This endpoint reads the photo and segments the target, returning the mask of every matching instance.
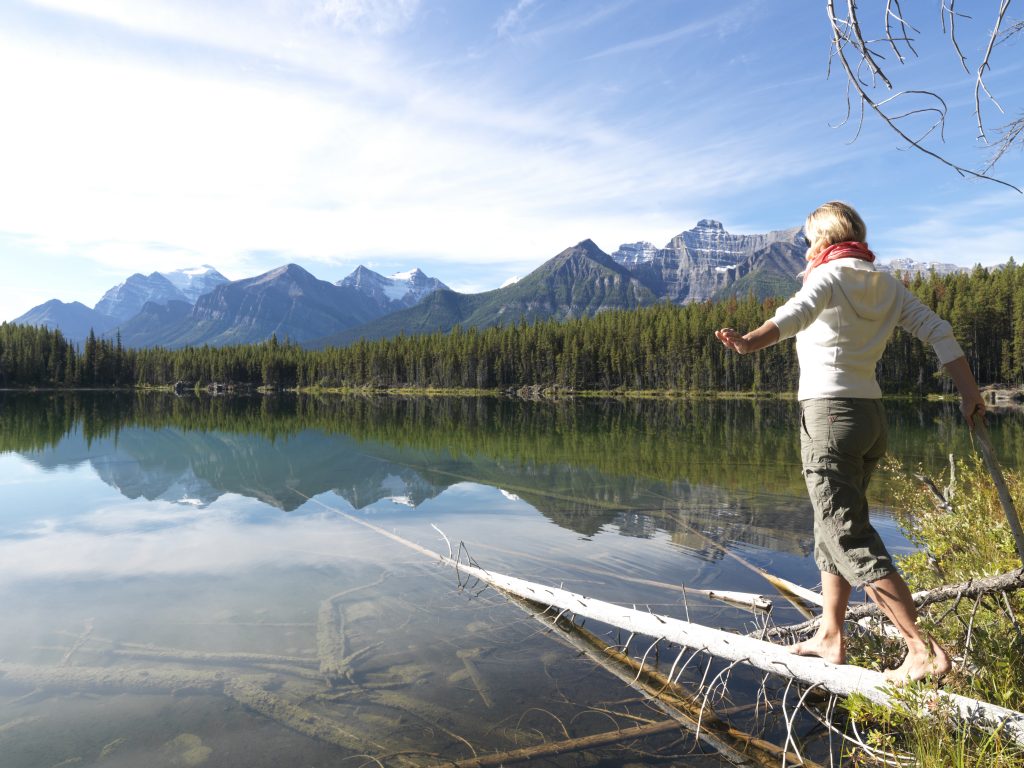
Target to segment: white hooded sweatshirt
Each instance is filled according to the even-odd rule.
[[[938,316],[911,293],[900,280],[888,273],[877,271],[872,263],[856,258],[841,258],[814,268],[802,288],[777,310],[771,321],[779,328],[780,340],[796,335],[796,347],[800,368],[798,399],[829,398],[881,398],[881,391],[875,376],[876,365],[896,325],[933,346],[942,365],[963,355],[949,323]]]

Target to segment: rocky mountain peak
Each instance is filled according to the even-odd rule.
[[[624,266],[630,267],[635,265],[652,262],[657,255],[659,249],[647,240],[634,243],[629,243],[620,245],[618,250],[611,254],[613,259]]]
[[[721,222],[711,219],[700,219],[696,226],[677,235],[660,249],[645,241],[622,245],[611,255],[615,262],[624,267],[658,294],[676,303],[707,300],[725,291],[752,272],[762,271],[769,265],[772,285],[785,283],[800,270],[803,258],[803,245],[797,243],[797,229],[751,235],[740,235],[729,233]]]
[[[574,246],[566,249],[559,254],[556,259],[568,260],[571,259],[581,259],[596,260],[601,263],[606,265],[610,262],[614,265],[609,256],[600,249],[593,240],[588,238],[580,242]]]
[[[187,301],[187,299],[165,276],[158,272],[154,272],[147,276],[136,272],[123,282],[107,291],[93,309],[117,320],[126,320],[139,312],[144,304],[150,301],[163,304],[173,300]]]
[[[290,263],[271,270],[252,279],[252,285],[277,281],[296,282],[305,282],[316,279],[312,274],[297,264]]]
[[[187,300],[193,303],[202,295],[211,291],[219,285],[226,283],[228,279],[212,266],[205,264],[200,266],[180,269],[170,272],[160,273],[184,295]]]
[[[719,230],[724,232],[724,227],[721,222],[711,219],[702,219],[697,222],[695,229],[700,229]]]
[[[342,280],[337,282],[338,285],[350,285],[357,284],[362,280],[382,277],[378,274],[364,265],[360,264],[355,270]]]
[[[369,298],[379,306],[382,311],[390,312],[400,308],[410,307],[418,303],[429,294],[442,289],[447,289],[446,285],[438,279],[429,277],[418,268],[396,273],[386,277],[360,264],[355,270],[335,285],[355,289]]]

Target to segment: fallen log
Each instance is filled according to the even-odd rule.
[[[341,601],[350,595],[379,585],[391,575],[385,570],[375,581],[347,589],[331,596],[322,601],[318,614],[317,629],[317,653],[320,673],[329,684],[333,685],[351,676],[349,665],[352,661],[348,649],[348,639],[344,624],[344,609]]]
[[[206,652],[134,646],[135,647],[113,648],[103,652],[110,657],[137,659],[158,662],[172,662],[229,665],[227,666],[272,664],[314,669],[319,665],[316,659],[269,654],[249,653],[226,653]]]
[[[798,656],[785,647],[751,637],[616,605],[554,587],[534,583],[460,562],[452,557],[449,541],[449,556],[441,555],[384,529],[341,511],[334,510],[337,514],[455,569],[457,574],[466,574],[507,593],[555,610],[559,613],[585,617],[638,634],[661,640],[805,683],[843,697],[858,693],[876,703],[886,706],[893,705],[892,686],[881,673],[850,665],[835,665],[816,657]],[[932,695],[965,722],[991,729],[999,729],[1004,736],[1024,747],[1024,713],[937,689]]]
[[[460,650],[455,653],[462,661],[465,669],[474,685],[483,703],[488,709],[493,708],[493,702],[490,697],[489,692],[489,687],[479,671],[473,659],[479,654],[479,650]]]
[[[0,666],[0,684],[9,684],[43,690],[51,689],[64,690],[87,690],[102,693],[136,692],[145,693],[178,693],[188,691],[220,692],[228,679],[222,673],[193,670],[126,669],[114,667],[43,667],[3,663]]]
[[[316,639],[320,673],[328,683],[333,685],[345,677],[345,669],[341,661],[347,654],[347,636],[344,629],[343,610],[331,597],[322,602],[318,614]]]
[[[676,524],[684,528],[692,534],[702,539],[705,543],[729,557],[763,578],[770,584],[802,614],[808,619],[813,618],[814,614],[811,606],[818,607],[823,606],[823,599],[820,594],[770,573],[752,564],[727,547],[712,539],[696,528],[680,519],[678,516],[674,516]]]
[[[294,731],[358,754],[367,754],[374,750],[380,753],[386,751],[384,746],[376,743],[362,735],[343,728],[339,723],[288,702],[267,690],[256,682],[236,678],[224,682],[224,693],[242,705]],[[411,765],[403,758],[391,764],[400,765]]]
[[[735,766],[775,766],[782,760],[784,764],[803,765],[807,768],[820,768],[817,764],[801,758],[767,741],[740,730],[724,720],[704,699],[690,695],[676,683],[652,667],[636,660],[627,654],[610,647],[594,634],[573,622],[551,615],[549,611],[531,610],[531,615],[540,622],[558,629],[558,637],[572,647],[580,651],[598,665],[630,687],[639,691],[653,704],[701,741],[707,744]],[[536,607],[536,603],[513,597],[513,601],[525,606]]]
[[[680,724],[672,719],[592,735],[568,739],[556,742],[549,742],[533,746],[461,760],[454,763],[453,768],[494,768],[512,763],[527,761],[537,758],[554,756],[611,745],[632,739],[636,739],[680,729]]]
[[[702,589],[687,587],[681,589],[687,593],[702,596],[712,600],[717,600],[732,605],[754,611],[769,612],[773,605],[771,600],[762,595],[735,591]]]
[[[770,612],[773,606],[772,600],[761,594],[735,591],[702,589],[608,571],[588,565],[580,566],[580,570],[595,575],[612,578],[618,581],[640,584],[677,592],[696,595],[712,600],[720,601],[735,607],[754,612]],[[520,557],[527,556],[522,553],[515,553]],[[493,547],[486,547],[490,549],[500,549]]]
[[[506,592],[562,612],[591,619],[638,634],[674,643],[683,647],[705,652],[722,659],[746,664],[761,670],[794,679],[843,697],[858,693],[872,701],[887,706],[893,703],[891,685],[881,673],[850,665],[835,665],[815,657],[797,656],[784,647],[750,637],[609,603],[557,588],[533,583],[511,576],[460,563],[449,557],[440,557],[443,563]],[[1005,737],[1024,747],[1024,713],[937,689],[933,695],[951,708],[964,721],[992,728],[1000,728]]]
[[[152,661],[169,662],[222,664],[228,666],[261,665],[270,665],[295,666],[307,668],[316,668],[319,662],[314,658],[255,653],[223,652],[207,652],[122,641],[104,637],[90,636],[87,641],[108,646],[91,652],[121,658],[134,658]],[[76,641],[76,649],[82,645]],[[58,635],[67,635],[63,631]]]

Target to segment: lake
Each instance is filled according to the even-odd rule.
[[[764,617],[680,588],[774,593],[754,567],[815,587],[810,510],[800,474],[796,403],[785,400],[617,400],[523,401],[503,398],[298,396],[204,397],[146,393],[0,393],[0,763],[5,767],[452,765],[467,758],[615,731],[666,719],[644,696],[530,611],[364,523],[439,553],[448,553],[442,530],[461,557],[493,570],[607,600],[730,629],[754,630]],[[949,453],[969,453],[969,437],[953,404],[891,402],[890,453],[942,480]],[[543,759],[546,765],[728,765],[716,746],[677,729]],[[783,684],[737,668],[710,703],[738,727],[781,742]],[[1006,466],[1016,468],[1024,451],[1024,423],[1016,414],[991,417],[991,433]],[[668,672],[677,651],[587,625],[595,635]],[[884,482],[876,485],[876,524],[895,553],[910,547],[886,513]],[[810,719],[796,728],[805,749],[827,762],[828,742]],[[799,621],[797,611],[774,594],[773,622]],[[699,662],[682,679],[695,683],[720,668]]]

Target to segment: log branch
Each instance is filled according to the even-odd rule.
[[[983,595],[1024,589],[1024,568],[995,576],[973,579],[957,584],[950,584],[913,593],[912,597],[918,609],[940,602],[962,599],[975,599]],[[816,628],[820,619],[815,619],[797,624],[772,628],[766,633],[769,638],[777,638],[789,634],[809,631]],[[880,616],[880,610],[872,603],[865,603],[847,609],[846,620],[855,621],[866,616]]]
[[[545,743],[529,747],[481,756],[456,762],[453,768],[490,768],[545,757],[549,757],[597,748],[667,732],[680,730],[681,726],[677,721],[669,719],[652,723],[586,736]]]

